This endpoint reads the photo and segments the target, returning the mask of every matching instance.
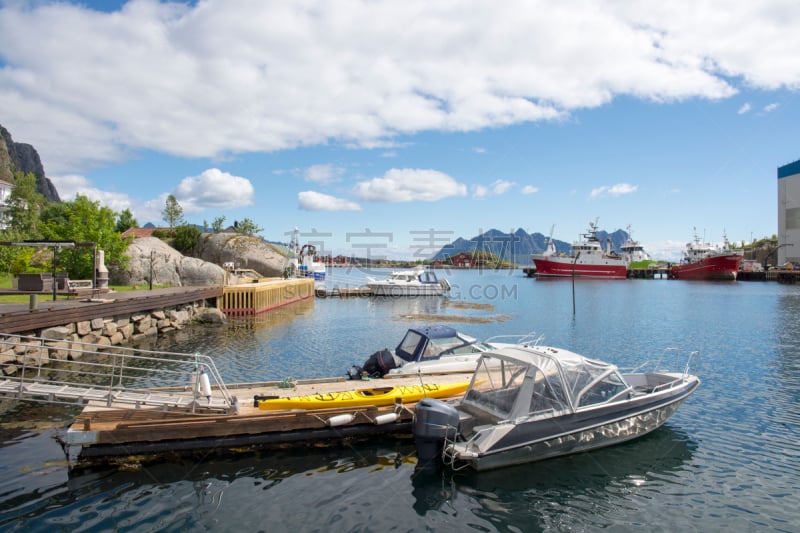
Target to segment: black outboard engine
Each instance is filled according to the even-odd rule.
[[[431,398],[424,398],[416,404],[413,428],[418,459],[420,463],[430,461],[441,455],[445,439],[454,440],[458,431],[459,419],[458,411],[451,405],[440,400]]]
[[[354,366],[347,372],[348,378],[357,380],[361,379],[364,374],[371,378],[381,378],[385,375],[392,369],[397,368],[398,364],[394,356],[391,351],[387,349],[383,349],[376,352],[369,357],[362,367]]]

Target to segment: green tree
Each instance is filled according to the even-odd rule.
[[[201,233],[199,229],[193,225],[181,225],[176,228],[175,235],[173,242],[173,247],[184,255],[192,255],[197,245]]]
[[[35,250],[32,248],[20,246],[0,246],[0,271],[16,275],[24,271],[30,263],[31,258]],[[27,238],[12,228],[8,228],[0,232],[0,241],[15,242],[23,241]]]
[[[17,232],[22,239],[37,239],[41,237],[39,230],[39,221],[42,210],[47,203],[45,199],[36,189],[36,178],[34,174],[17,172],[15,176],[15,183],[7,201],[7,217],[8,226]]]
[[[74,201],[49,204],[42,213],[40,227],[44,238],[51,240],[61,240],[96,243],[98,249],[104,250],[107,264],[126,268],[129,259],[124,254],[129,242],[122,239],[120,234],[116,230],[116,213],[108,207],[101,207],[99,201],[93,202],[83,195],[77,195]],[[78,247],[71,249],[63,249],[58,258],[58,265],[66,269],[72,279],[93,278],[94,260],[91,248]]]
[[[178,202],[174,195],[170,194],[167,198],[165,203],[165,207],[162,213],[163,220],[167,223],[170,228],[176,227],[183,219],[183,209]]]
[[[245,218],[240,222],[235,225],[236,231],[238,233],[245,236],[253,236],[259,232],[263,231],[263,228],[259,227],[250,218]]]
[[[122,233],[131,228],[135,228],[139,226],[138,221],[134,217],[131,211],[126,207],[119,215],[117,219],[116,226],[116,232]]]
[[[211,228],[213,233],[221,233],[223,229],[223,226],[226,218],[223,214],[223,216],[217,217],[213,220]]]

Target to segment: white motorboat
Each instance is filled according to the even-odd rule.
[[[534,345],[543,339],[532,334],[504,336],[496,336],[482,342],[447,325],[430,325],[410,328],[393,352],[387,348],[373,353],[362,366],[354,366],[348,372],[349,379],[359,379],[363,377],[380,378],[387,376],[414,374],[436,374],[474,371],[481,354],[504,346],[521,345]]]
[[[460,401],[448,403],[433,399],[422,399],[415,408],[414,432],[420,465],[439,458],[454,469],[469,467],[479,471],[540,460],[617,444],[646,434],[661,426],[701,383],[698,377],[689,373],[697,352],[690,354],[682,371],[661,370],[662,356],[652,366],[648,363],[629,373],[621,372],[615,365],[589,359],[573,352],[553,347],[516,345],[503,347],[481,355],[469,389]]]
[[[421,265],[409,270],[393,271],[386,279],[380,280],[369,278],[367,284],[373,295],[382,296],[442,296],[451,289],[450,283],[445,279],[439,279],[433,270]]]

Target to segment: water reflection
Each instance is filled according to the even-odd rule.
[[[558,513],[559,504],[575,514],[575,500],[592,500],[594,508],[602,508],[604,503],[618,498],[627,491],[658,491],[659,487],[680,482],[680,473],[690,465],[697,445],[684,431],[666,425],[650,434],[631,442],[585,453],[513,467],[478,473],[473,471],[453,472],[447,469],[417,468],[412,479],[415,511],[421,516],[452,507],[455,500],[462,496],[482,504],[473,511],[486,520],[494,520],[499,515],[504,517],[506,526],[515,525],[520,530],[531,531],[530,517],[533,511],[543,526],[551,520],[546,516],[552,512]],[[528,508],[530,503],[545,500],[551,503],[545,509]],[[516,523],[515,510],[524,511],[524,522]]]

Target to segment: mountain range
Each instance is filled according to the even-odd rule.
[[[522,267],[532,265],[531,255],[540,254],[546,249],[548,237],[540,233],[529,234],[521,228],[512,233],[505,233],[495,229],[491,229],[474,237],[467,239],[461,237],[444,246],[433,256],[432,260],[445,260],[460,253],[488,252],[493,254],[503,261],[510,262]],[[597,230],[597,238],[604,244],[607,238],[611,238],[612,248],[619,252],[622,245],[630,236],[625,230],[617,230],[611,233],[601,230]],[[557,253],[568,253],[572,248],[573,244],[553,238]]]

